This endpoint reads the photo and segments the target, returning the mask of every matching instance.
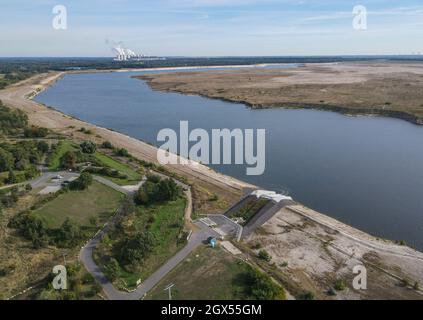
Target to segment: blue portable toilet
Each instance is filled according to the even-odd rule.
[[[215,248],[215,247],[217,243],[217,239],[213,237],[209,237],[208,240],[209,245],[213,248]]]

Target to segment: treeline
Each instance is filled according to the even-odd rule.
[[[0,99],[0,135],[12,135],[16,134],[20,132],[27,127],[28,123],[28,117],[23,111],[19,110],[13,110],[7,107],[3,104]]]
[[[1,182],[8,184],[18,183],[32,179],[39,173],[36,165],[40,163],[44,157],[48,154],[50,148],[48,143],[44,141],[24,140],[26,141],[19,141],[15,143],[5,143],[7,142],[0,143],[0,172],[8,172],[7,176],[3,178]]]

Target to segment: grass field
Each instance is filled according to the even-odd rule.
[[[108,217],[114,213],[122,199],[122,195],[116,191],[99,183],[94,181],[92,185],[87,189],[83,191],[70,191],[60,195],[42,207],[36,210],[35,212],[46,219],[49,228],[58,228],[68,217],[75,221],[81,225],[88,225],[90,217],[97,217],[100,221],[104,221]]]
[[[100,161],[103,165],[116,170],[124,174],[129,178],[123,179],[114,178],[106,177],[109,179],[120,185],[128,185],[132,184],[137,183],[141,180],[141,174],[128,165],[117,161],[114,159],[102,153],[96,152],[95,155],[96,159]]]
[[[67,152],[69,151],[73,151],[77,150],[77,146],[73,143],[67,140],[63,140],[59,142],[59,144],[54,152],[49,158],[49,169],[52,170],[58,170],[60,167],[60,160],[63,155]]]
[[[117,282],[118,285],[122,284],[128,288],[134,288],[138,279],[144,280],[154,272],[184,246],[186,242],[184,238],[178,241],[180,235],[183,227],[184,219],[183,221],[186,199],[180,198],[175,201],[171,201],[164,204],[157,205],[153,205],[149,207],[138,207],[134,218],[130,221],[126,221],[125,225],[130,225],[130,233],[139,232],[146,229],[148,224],[148,230],[154,234],[156,239],[156,244],[152,253],[138,266],[136,271],[129,272],[121,268]],[[105,239],[95,252],[95,256],[100,265],[104,264],[108,256],[112,255],[111,249],[115,243],[123,240],[123,232],[111,234],[110,239]]]
[[[247,271],[247,265],[220,248],[211,249],[213,248],[203,246],[195,251],[184,261],[173,270],[148,294],[147,299],[158,300],[168,300],[168,292],[163,289],[171,283],[175,284],[172,290],[172,299],[179,300],[201,299],[204,300],[231,300],[248,299],[244,278]]]

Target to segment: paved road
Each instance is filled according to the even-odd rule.
[[[170,272],[174,268],[180,263],[194,250],[211,236],[216,237],[220,236],[216,232],[199,222],[194,223],[199,227],[199,230],[194,232],[191,237],[186,246],[182,249],[142,283],[136,290],[129,293],[117,290],[102,272],[93,259],[93,252],[96,247],[103,237],[109,230],[111,225],[115,222],[119,215],[119,211],[112,220],[90,241],[81,249],[80,255],[80,259],[86,268],[101,285],[108,299],[113,300],[138,300],[142,298]]]
[[[111,188],[117,191],[128,195],[132,193],[132,192],[118,185],[110,180],[107,179],[103,177],[94,175],[93,178],[95,180],[100,183],[110,187]]]

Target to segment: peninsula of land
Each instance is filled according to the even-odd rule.
[[[243,103],[253,108],[269,108],[274,107],[297,108],[309,108],[335,111],[347,114],[381,115],[403,119],[418,124],[423,124],[423,64],[418,62],[350,62],[315,64],[308,64],[285,68],[250,68],[222,70],[209,70],[205,72],[180,72],[149,74],[141,75],[136,77],[145,80],[155,90],[197,95],[239,103]]]

